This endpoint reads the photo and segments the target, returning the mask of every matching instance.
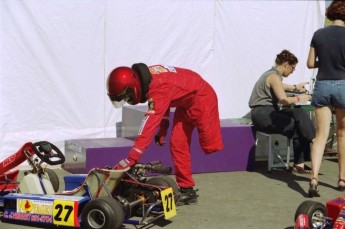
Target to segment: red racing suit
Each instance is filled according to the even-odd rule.
[[[201,147],[206,154],[222,150],[223,148],[220,126],[217,95],[211,86],[196,73],[190,70],[176,67],[157,65],[149,67],[152,78],[147,95],[149,109],[144,118],[140,129],[132,150],[142,153],[149,145],[162,121],[168,119],[171,107],[176,107],[170,141],[170,148],[175,170],[176,181],[181,188],[191,187],[195,184],[192,176],[190,147],[193,128],[197,128]]]

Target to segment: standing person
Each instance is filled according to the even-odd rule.
[[[281,134],[293,140],[294,160],[293,171],[304,174],[311,173],[311,168],[305,165],[305,162],[310,160],[310,144],[315,136],[315,128],[307,112],[301,108],[291,108],[290,106],[296,103],[306,103],[312,97],[305,93],[293,97],[288,97],[285,91],[290,90],[298,90],[302,92],[306,92],[305,87],[306,82],[295,85],[290,85],[282,83],[283,78],[289,76],[294,70],[299,60],[293,54],[286,50],[284,50],[276,56],[275,62],[275,66],[263,74],[256,83],[253,89],[249,102],[249,106],[251,109],[251,118],[256,130],[265,132]]]
[[[119,67],[114,69],[110,74],[107,81],[108,94],[112,102],[118,107],[126,102],[129,104],[134,105],[148,101],[148,110],[145,115],[136,140],[126,159],[121,160],[113,169],[122,169],[133,166],[141,157],[143,153],[153,139],[158,127],[160,128],[155,137],[156,143],[163,146],[165,143],[165,138],[169,124],[170,107],[176,107],[170,141],[170,149],[174,164],[174,168],[176,180],[181,190],[181,194],[177,201],[178,206],[179,205],[197,202],[197,194],[193,187],[195,185],[192,175],[190,148],[192,133],[196,126],[199,134],[199,141],[204,153],[209,154],[223,149],[219,116],[217,95],[211,86],[198,74],[190,70],[177,67],[158,65],[148,67],[144,64],[139,64],[134,64],[132,68],[126,67]]]
[[[311,43],[307,63],[307,68],[318,68],[318,70],[311,103],[314,107],[316,119],[316,136],[315,141],[312,147],[312,170],[311,179],[309,187],[309,196],[320,196],[318,186],[318,176],[325,147],[329,132],[333,109],[335,109],[336,121],[336,130],[339,174],[338,187],[340,191],[345,191],[345,1],[333,1],[326,11],[326,17],[333,23],[329,26],[318,30],[314,33]]]

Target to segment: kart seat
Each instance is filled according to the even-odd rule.
[[[120,181],[120,180],[123,175],[129,168],[124,170],[112,170],[95,168],[90,171],[82,185],[72,190],[61,192],[63,193],[57,193],[55,194],[63,195],[84,196],[90,193],[92,199],[110,195],[115,189]]]
[[[19,175],[19,170],[13,170],[11,171],[10,171],[0,175],[0,192],[4,192],[8,191],[15,190],[18,188],[19,182],[17,181],[18,173]]]

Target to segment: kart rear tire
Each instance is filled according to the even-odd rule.
[[[171,177],[165,176],[158,176],[156,177],[151,178],[145,183],[161,186],[167,186],[172,187],[174,193],[178,193],[179,192],[179,188],[177,184]]]
[[[91,229],[117,229],[121,227],[124,221],[125,217],[125,213],[123,208],[121,204],[115,199],[107,196],[108,197],[101,197],[97,199],[93,199],[86,204],[82,211],[81,220],[82,224],[82,228]]]
[[[160,186],[168,186],[172,188],[173,190],[175,200],[177,200],[180,195],[180,190],[175,180],[168,176],[159,176],[151,178],[145,183],[147,183]]]
[[[47,168],[46,167],[45,171],[47,174],[52,185],[55,192],[55,193],[58,192],[60,183],[59,181],[59,177],[57,175],[54,170]]]
[[[308,217],[309,224],[311,227],[309,228],[321,228],[319,227],[323,224],[315,219],[315,217],[327,217],[327,210],[324,204],[314,201],[308,200],[303,202],[302,202],[297,209],[295,215],[295,222],[300,214],[306,214]]]

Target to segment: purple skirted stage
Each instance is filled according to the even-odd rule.
[[[246,124],[242,124],[234,120],[221,120],[221,128],[224,146],[224,150],[212,154],[206,155],[202,150],[199,144],[197,129],[193,132],[191,148],[192,166],[193,173],[225,172],[234,171],[252,171],[255,167],[255,132],[253,126]],[[102,168],[106,166],[113,166],[126,157],[133,143],[134,136],[130,133],[126,133],[133,136],[126,136],[115,138],[83,139],[65,140],[65,153],[66,161],[62,166],[63,169],[72,173],[87,173],[93,168],[97,167]],[[166,146],[157,146],[153,140],[140,160],[143,163],[160,160],[166,166],[173,166],[172,160],[169,147],[169,134],[171,130],[169,129]],[[138,109],[130,108],[136,110],[133,112],[138,112]],[[136,129],[131,127],[126,129]]]

